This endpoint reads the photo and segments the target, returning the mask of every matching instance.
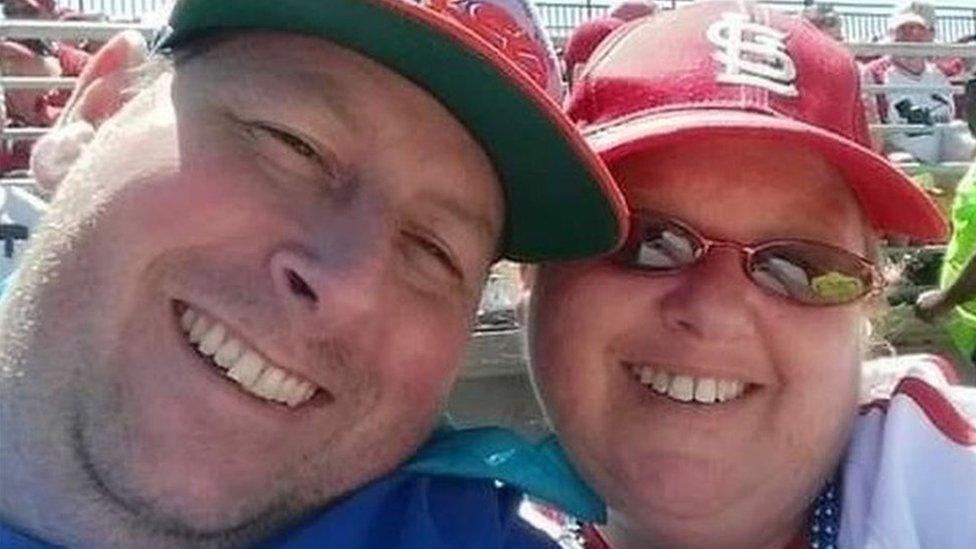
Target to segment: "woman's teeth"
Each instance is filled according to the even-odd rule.
[[[678,401],[687,403],[693,401],[703,404],[713,404],[725,402],[738,398],[745,392],[746,384],[740,381],[723,379],[707,378],[697,378],[685,375],[672,374],[663,369],[647,365],[628,364],[630,371],[639,382],[657,393]]]
[[[308,401],[316,392],[316,387],[310,382],[302,379],[272,364],[231,334],[226,326],[198,310],[187,306],[180,319],[181,328],[191,344],[204,356],[209,358],[212,364],[221,369],[226,377],[234,381],[249,394],[266,400],[285,404],[290,407],[295,407]]]

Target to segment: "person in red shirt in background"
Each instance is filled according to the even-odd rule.
[[[571,34],[563,50],[563,56],[566,68],[566,74],[571,88],[579,72],[599,45],[611,32],[625,23],[639,18],[651,16],[657,13],[658,8],[653,0],[623,0],[611,6],[606,17],[594,19],[580,24]]]
[[[15,76],[58,77],[74,77],[79,76],[91,54],[68,41],[50,42],[42,40],[0,40],[0,66],[5,74]],[[4,98],[5,108],[4,127],[49,127],[57,120],[70,95],[70,89],[30,89],[26,90],[7,91]],[[6,19],[57,20],[76,20],[84,16],[60,9],[53,0],[7,0],[2,7]],[[0,148],[0,173],[28,169],[32,141],[18,141]],[[98,44],[87,45],[97,48]]]

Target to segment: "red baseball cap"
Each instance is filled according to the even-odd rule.
[[[849,51],[803,20],[748,2],[717,1],[697,3],[633,23],[613,34],[599,47],[577,83],[568,105],[569,116],[579,124],[589,142],[611,166],[624,156],[707,136],[754,137],[790,141],[815,149],[837,168],[854,192],[872,226],[881,233],[906,235],[925,242],[943,242],[947,235],[947,224],[931,200],[907,175],[871,150],[856,65]]]
[[[573,67],[586,63],[599,45],[612,31],[624,24],[623,20],[610,17],[591,20],[583,23],[574,29],[569,37],[563,50],[563,56],[569,76],[573,77]]]
[[[626,206],[609,172],[558,106],[560,78],[552,50],[529,3],[519,0],[177,0],[169,19],[169,34],[163,38],[162,47],[178,48],[191,40],[225,30],[275,30],[319,37],[357,52],[384,65],[420,86],[441,102],[470,131],[488,154],[502,183],[506,207],[503,255],[516,260],[545,261],[583,258],[611,251],[624,239],[627,222]]]

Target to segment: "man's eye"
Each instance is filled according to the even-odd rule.
[[[318,155],[314,148],[300,138],[280,129],[268,127],[261,128],[289,147],[295,152],[305,157],[317,159]]]
[[[338,183],[337,171],[334,159],[322,154],[317,148],[301,137],[290,131],[259,122],[254,122],[247,125],[247,133],[261,156],[271,160],[281,167],[285,168],[289,171],[310,178],[319,178],[324,174],[332,183]]]
[[[453,277],[463,280],[463,273],[450,252],[446,250],[444,245],[429,237],[419,234],[409,233],[403,233],[411,250],[409,254],[411,260],[423,270],[434,269],[446,271]]]

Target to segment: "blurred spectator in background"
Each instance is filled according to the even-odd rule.
[[[942,267],[940,289],[920,294],[915,306],[916,314],[925,321],[934,322],[943,319],[951,338],[959,351],[976,365],[976,162],[974,162],[967,173],[958,184],[951,214],[953,233],[947,248]],[[972,135],[976,135],[976,78],[971,76],[965,87],[964,102],[968,128]]]
[[[802,18],[808,21],[820,30],[839,42],[844,42],[843,22],[839,15],[830,4],[817,4],[805,8],[801,13]]]
[[[648,16],[651,16],[657,13],[658,8],[654,0],[620,0],[612,5],[608,13],[609,17],[617,19],[625,22]]]
[[[61,75],[60,68],[49,43],[42,40],[0,40],[0,70],[4,75],[48,77]],[[43,107],[46,90],[5,90],[4,96],[5,110],[3,127],[24,127],[49,125],[50,121]],[[6,0],[3,4],[4,19],[52,19],[55,6],[53,0]],[[6,173],[14,170],[27,169],[31,142],[20,141],[12,144],[5,142],[0,150],[0,173]]]
[[[964,110],[968,127],[972,135],[976,136],[976,76],[971,75],[965,86],[964,103]]]
[[[889,124],[908,124],[920,126],[920,129],[886,133],[884,141],[884,150],[894,161],[916,161],[927,163],[971,160],[976,142],[961,122],[954,122],[955,108],[952,93],[947,89],[951,81],[937,66],[925,57],[913,56],[887,55],[867,64],[864,73],[865,84],[896,86],[926,86],[934,89],[914,91],[896,90],[875,96],[873,101],[878,121]],[[889,34],[895,43],[932,43],[935,38],[935,11],[932,3],[917,0],[898,4],[889,22]],[[950,124],[941,131],[933,127],[937,124]]]
[[[53,19],[58,12],[58,8],[56,4],[55,0],[3,0],[3,13],[5,18],[10,19],[36,19],[40,18]]]
[[[566,69],[566,75],[571,89],[581,73],[581,70],[601,42],[614,30],[624,24],[622,20],[610,17],[593,20],[583,23],[574,30],[567,41],[563,51],[563,57]]]
[[[611,6],[606,17],[597,18],[583,23],[574,29],[563,50],[563,58],[565,63],[566,75],[571,88],[584,66],[598,46],[611,32],[625,23],[642,17],[653,16],[659,10],[654,0],[621,0]]]
[[[30,40],[0,40],[0,66],[4,75],[44,77],[78,77],[91,55],[84,48],[96,48],[98,44],[59,42],[34,39]],[[70,95],[70,89],[19,89],[5,91],[5,102],[4,127],[48,127],[57,120]],[[74,20],[91,18],[59,9],[54,0],[5,0],[3,4],[4,19]],[[10,144],[5,143],[0,151],[0,174],[27,169],[33,141],[21,140]]]

